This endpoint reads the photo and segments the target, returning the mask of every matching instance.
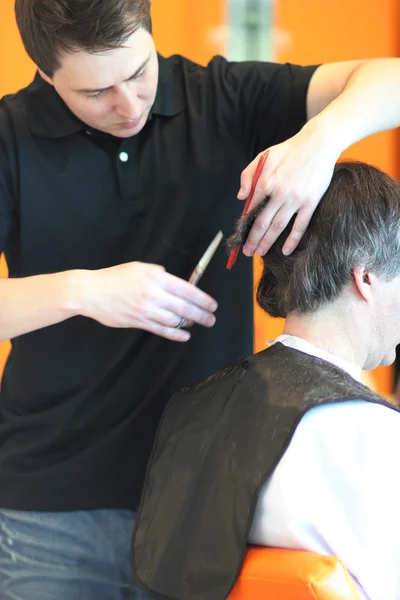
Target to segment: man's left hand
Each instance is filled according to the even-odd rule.
[[[267,196],[271,197],[267,206],[256,219],[243,249],[245,255],[252,256],[255,252],[262,257],[270,248],[295,214],[297,214],[292,230],[284,245],[283,252],[288,255],[296,248],[309,223],[315,209],[330,184],[335,164],[338,158],[338,152],[334,150],[334,144],[327,146],[325,135],[314,122],[309,122],[298,134],[286,141],[270,148],[267,160],[259,178],[249,210],[253,209]],[[252,182],[260,155],[242,172],[240,191],[237,198],[244,201],[249,196]]]

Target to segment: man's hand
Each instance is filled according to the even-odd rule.
[[[207,327],[212,327],[215,323],[214,311],[218,308],[215,300],[192,284],[168,273],[161,266],[137,262],[134,262],[96,271],[85,271],[81,273],[84,278],[83,291],[83,307],[79,309],[79,314],[92,318],[106,326],[120,328],[138,328],[173,341],[184,342],[190,338],[189,332],[177,328],[182,318]]]
[[[296,248],[309,223],[315,209],[329,185],[331,180],[335,163],[338,158],[338,154],[333,145],[328,150],[322,133],[311,121],[296,135],[285,142],[270,148],[267,160],[259,178],[249,210],[254,208],[267,196],[271,197],[267,206],[256,219],[243,250],[248,257],[255,253],[264,256],[295,214],[297,214],[291,233],[284,245],[283,252],[288,255]],[[260,155],[242,173],[240,191],[237,198],[244,200],[249,196],[252,181]]]

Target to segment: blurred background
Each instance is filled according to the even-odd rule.
[[[199,0],[153,0],[153,13],[154,35],[158,51],[165,55],[179,53],[205,65],[214,54],[222,54],[233,60],[247,60],[256,59],[307,64],[377,57],[400,56],[400,0]],[[14,0],[0,0],[0,97],[16,91],[30,82],[35,72],[34,66],[26,56],[18,35],[14,17]],[[346,151],[345,157],[370,162],[400,179],[400,130],[374,135]],[[282,319],[271,319],[255,307],[255,351],[265,348],[266,340],[273,338],[283,330]],[[389,395],[393,392],[396,366],[377,369],[365,375],[366,382],[383,394]],[[0,347],[0,374],[10,348],[9,342],[4,342]],[[6,265],[2,256],[0,276],[7,276]],[[259,264],[255,261],[255,282],[259,275]]]

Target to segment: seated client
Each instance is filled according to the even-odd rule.
[[[392,364],[400,337],[400,183],[373,167],[362,163],[338,163],[331,183],[297,249],[289,257],[281,254],[291,223],[264,258],[264,268],[257,292],[257,302],[269,315],[286,318],[284,334],[271,343],[268,349],[243,359],[206,380],[175,395],[165,411],[150,460],[133,546],[133,568],[143,589],[164,598],[218,600],[226,597],[238,576],[247,544],[253,544],[306,550],[339,556],[349,571],[363,600],[394,600],[400,597],[400,411],[361,384],[361,370]],[[231,248],[243,243],[259,211],[245,215],[229,242]]]

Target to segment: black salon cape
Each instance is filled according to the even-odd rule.
[[[228,596],[239,574],[245,555],[247,540],[260,488],[271,474],[285,451],[300,420],[308,410],[321,404],[354,400],[364,400],[385,405],[394,410],[398,410],[344,372],[330,363],[284,346],[278,343],[265,351],[241,360],[217,374],[175,395],[164,412],[148,467],[132,548],[132,567],[137,582],[144,592],[157,599],[180,600],[222,600]]]

